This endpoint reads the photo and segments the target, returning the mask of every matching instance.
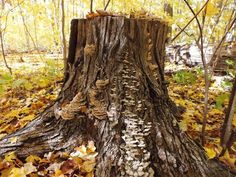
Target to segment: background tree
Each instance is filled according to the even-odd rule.
[[[62,48],[63,54],[64,66],[66,66],[68,65],[66,65],[67,61],[67,47],[66,43],[65,28],[65,13],[64,4],[64,0],[61,0],[61,32]],[[66,67],[65,67],[65,71],[66,71]]]

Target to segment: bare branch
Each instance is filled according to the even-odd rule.
[[[90,13],[94,12],[93,11],[93,0],[90,0]]]
[[[186,29],[189,25],[198,15],[206,6],[208,4],[209,0],[207,0],[200,10],[195,14],[194,12],[195,15],[194,16],[182,29],[171,41],[172,42]]]
[[[204,102],[203,120],[202,127],[202,132],[201,137],[202,145],[206,144],[205,143],[205,132],[207,119],[208,105],[209,83],[208,72],[208,68],[206,62],[204,53],[203,48],[203,30],[201,25],[197,17],[197,16],[194,11],[190,5],[187,0],[184,0],[184,1],[194,16],[197,22],[200,34],[200,45],[201,57],[203,65],[204,71],[205,91],[204,97],[205,95]],[[206,3],[207,4],[208,0]]]
[[[222,45],[225,40],[227,35],[233,26],[236,21],[236,11],[235,9],[232,13],[232,18],[230,19],[233,19],[229,21],[226,28],[225,32],[222,38],[221,37],[221,41],[218,44],[210,60],[209,65],[213,64],[212,65],[212,71],[211,75],[212,75],[218,61],[219,56],[219,52],[217,55],[217,53],[221,48]],[[215,58],[215,62],[214,60]]]
[[[108,1],[105,6],[104,9],[105,12],[111,0],[108,0]]]

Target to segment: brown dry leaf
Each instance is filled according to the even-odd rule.
[[[77,166],[76,162],[72,159],[69,159],[63,163],[60,169],[61,170],[63,174],[70,174],[75,170]]]
[[[87,14],[86,17],[88,19],[89,19],[100,16],[98,13],[91,12]]]
[[[10,167],[11,164],[9,162],[3,161],[0,159],[0,169],[1,171]]]
[[[10,172],[8,177],[26,177],[26,172],[25,174],[24,168],[19,168],[13,167],[15,168],[12,168]]]
[[[8,169],[1,170],[1,177],[9,177],[10,173],[12,168],[6,168]]]
[[[24,169],[24,173],[27,175],[33,172],[36,172],[37,171],[36,167],[31,163],[33,162],[28,162],[27,164],[26,162],[22,168]]]
[[[79,167],[83,164],[83,161],[80,157],[74,156],[76,157],[72,157],[73,161],[77,164],[75,165]]]
[[[80,105],[80,111],[83,113],[87,113],[88,109],[86,105],[82,105],[81,107]]]
[[[227,164],[232,167],[235,167],[236,159],[236,158],[231,157],[228,151],[227,149],[224,155],[225,156],[220,157],[220,161],[221,160]]]
[[[54,172],[59,169],[60,169],[62,164],[64,163],[62,162],[60,163],[54,163],[50,164],[50,166],[46,169],[49,171],[54,171]]]

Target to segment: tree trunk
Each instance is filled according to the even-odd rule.
[[[98,152],[97,163],[95,175],[100,177],[135,176],[163,176],[194,176],[233,176],[227,169],[216,160],[207,160],[203,149],[178,128],[176,117],[177,108],[169,98],[163,72],[164,66],[164,49],[168,29],[167,25],[154,19],[128,19],[124,17],[97,17],[92,19],[86,19],[72,20],[67,71],[65,75],[65,81],[57,101],[34,121],[21,130],[0,140],[0,154],[15,150],[19,156],[26,156],[30,154],[40,154],[54,150],[71,149],[79,144],[88,140],[95,141]],[[12,137],[18,136],[18,140],[15,144],[8,141]]]
[[[64,0],[61,0],[61,41],[62,49],[63,57],[64,65],[64,69],[65,73],[67,69],[66,65],[67,67],[67,50],[66,43],[65,28],[65,13]]]

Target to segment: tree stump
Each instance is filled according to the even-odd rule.
[[[0,155],[14,150],[18,156],[24,157],[30,154],[40,154],[54,150],[70,150],[74,147],[88,140],[95,141],[98,153],[95,175],[100,177],[137,176],[143,177],[188,176],[194,177],[205,176],[233,176],[226,167],[215,160],[208,160],[203,149],[178,128],[176,117],[177,110],[175,105],[169,98],[163,72],[164,68],[164,51],[168,28],[166,24],[156,19],[130,19],[123,17],[114,17],[109,16],[90,19],[79,19],[72,20],[68,62],[62,89],[56,102],[36,119],[21,130],[6,137],[0,141]],[[19,137],[16,143],[10,143],[8,139],[15,136]]]

